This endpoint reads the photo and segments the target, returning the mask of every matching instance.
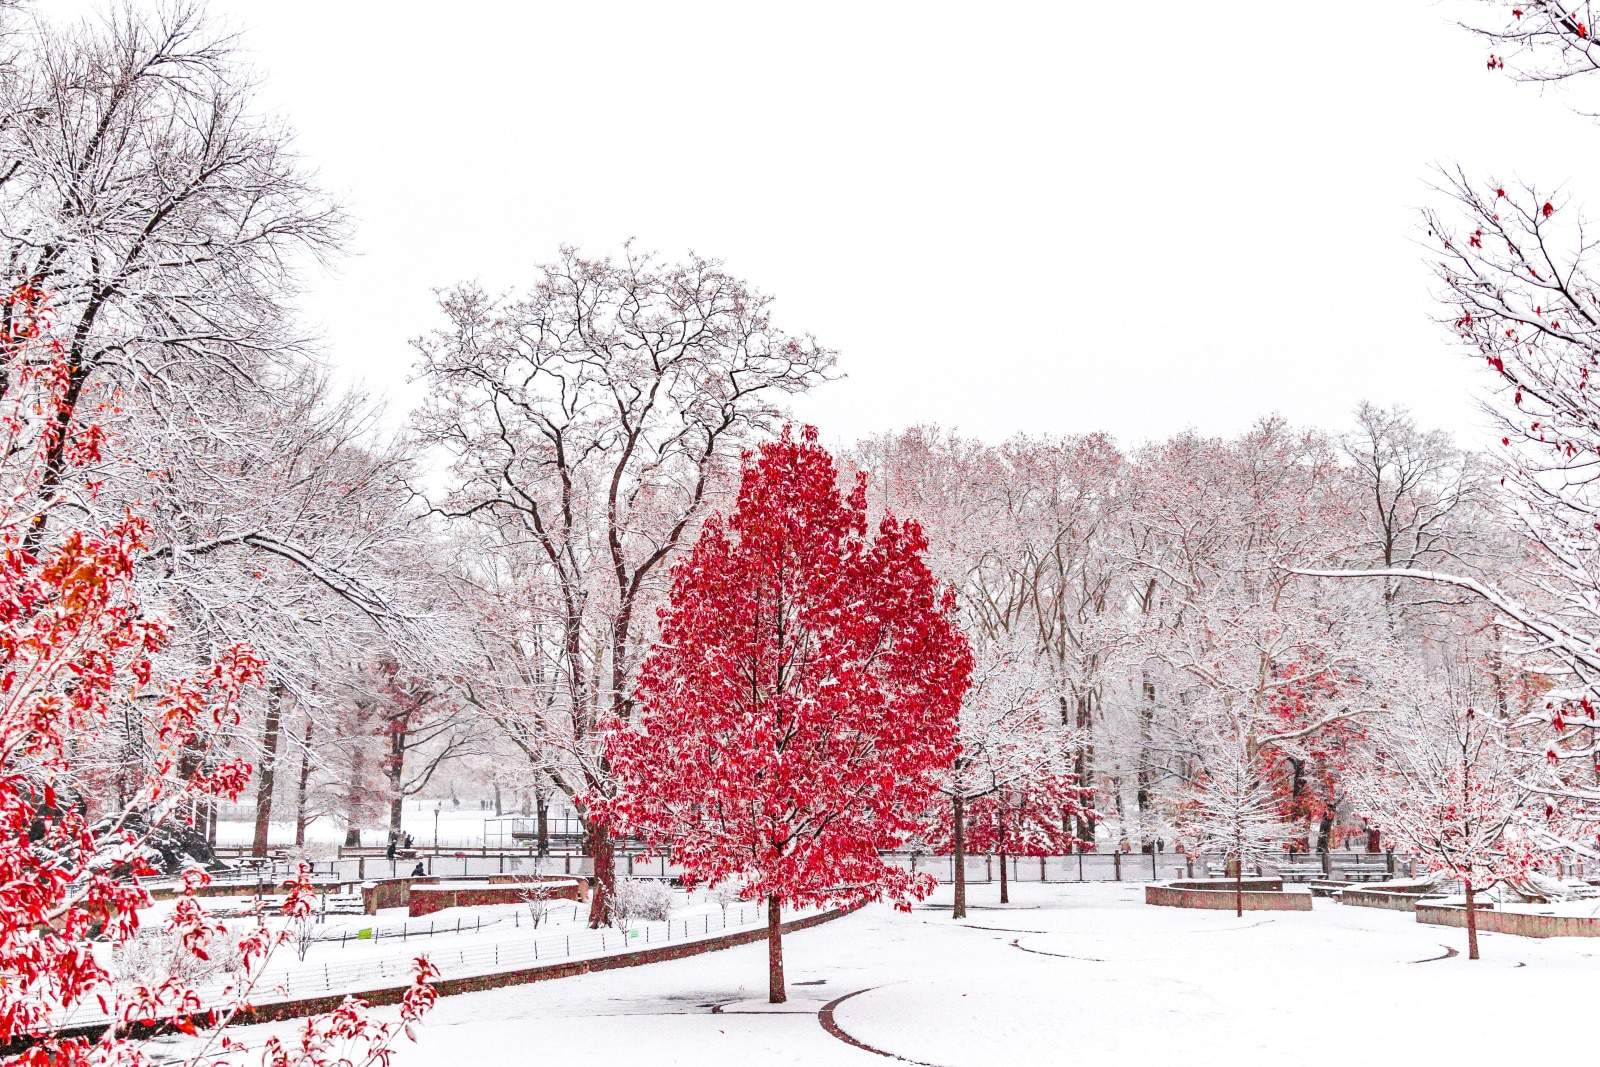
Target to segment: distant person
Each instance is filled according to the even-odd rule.
[[[411,873],[414,878],[426,876],[425,864],[419,860],[415,865]]]
[[[388,841],[386,848],[386,859],[392,863],[396,857],[396,840],[392,835]]]

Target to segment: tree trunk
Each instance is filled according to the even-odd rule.
[[[589,928],[596,929],[607,923],[611,897],[615,890],[615,876],[614,847],[609,831],[602,827],[590,826],[588,832],[589,851],[594,863],[594,890],[591,897],[591,906],[589,918]]]
[[[769,895],[768,900],[769,995],[769,1003],[780,1004],[786,1002],[786,992],[783,966],[781,914],[779,898],[775,895]]]
[[[964,827],[964,798],[958,794],[952,798],[953,842],[953,898],[952,919],[962,919],[966,918],[965,840]]]
[[[1236,913],[1236,917],[1242,918],[1243,911],[1242,896],[1243,865],[1242,855],[1236,864],[1235,869]]]
[[[310,750],[313,737],[314,722],[308,714],[303,740],[297,787],[296,808],[295,841],[296,848],[304,845],[307,823],[308,787],[311,770]]]
[[[283,696],[282,686],[274,684],[268,699],[264,719],[261,762],[257,782],[257,800],[252,845],[252,856],[265,857],[268,849],[278,753]]]
[[[1003,850],[999,853],[1000,867],[1000,890],[999,903],[1004,904],[1009,904],[1008,886],[1007,855]]]
[[[365,744],[357,743],[351,752],[349,768],[348,791],[344,800],[346,824],[345,847],[357,847],[361,845],[360,828],[366,808],[366,797],[371,792],[367,777],[367,749]],[[358,704],[358,708],[362,713],[360,723],[364,728],[368,721],[365,715],[365,709]]]
[[[1147,676],[1142,680],[1141,693],[1142,697],[1138,714],[1138,743],[1136,785],[1141,851],[1152,851],[1155,828],[1154,799],[1154,773],[1149,754],[1157,694],[1155,682]],[[1087,782],[1081,780],[1078,784],[1088,786]]]
[[[1466,926],[1468,942],[1468,959],[1473,960],[1479,959],[1476,910],[1475,905],[1475,889],[1467,882],[1465,891],[1466,907]]]
[[[390,802],[388,840],[397,842],[401,839],[403,812],[403,779],[407,732],[405,720],[395,720],[390,722],[390,751],[385,770],[389,780]]]
[[[1093,689],[1078,696],[1075,725],[1080,732],[1082,742],[1076,754],[1074,770],[1079,786],[1089,787],[1093,782],[1095,769],[1095,752],[1092,739],[1094,718]],[[1096,822],[1091,812],[1083,812],[1077,816],[1081,832],[1078,836],[1085,840],[1094,841],[1096,834]],[[1117,797],[1120,804],[1120,790]]]
[[[493,793],[494,814],[497,818],[503,814],[502,808],[501,789],[498,782],[492,783]]]
[[[543,791],[535,791],[535,798],[537,817],[537,853],[541,856],[548,855],[549,849],[548,816],[549,809],[548,798]]]

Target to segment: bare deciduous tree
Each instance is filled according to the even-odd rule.
[[[554,698],[503,714],[538,758],[536,769],[572,798],[607,790],[607,773],[596,742],[604,718],[629,716],[632,675],[651,621],[643,609],[658,596],[666,565],[702,517],[708,494],[752,433],[769,425],[782,399],[824,380],[834,361],[831,351],[773,326],[770,298],[726,272],[718,262],[695,257],[672,265],[629,248],[619,260],[588,259],[569,248],[544,268],[532,290],[518,299],[496,300],[475,286],[460,286],[441,295],[447,327],[416,342],[429,399],[415,421],[421,441],[447,454],[452,484],[436,509],[453,520],[475,524],[502,550],[522,558],[521,578],[543,589],[541,622],[518,635],[527,658],[550,667],[543,679]],[[602,924],[612,877],[612,845],[603,828],[589,828],[598,881],[590,921]]]

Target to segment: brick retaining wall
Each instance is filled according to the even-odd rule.
[[[563,899],[581,903],[587,898],[586,887],[581,880],[561,879],[543,882],[509,876],[485,886],[452,888],[447,881],[408,894],[408,916],[419,917],[449,908],[523,903],[530,892],[544,899]]]
[[[1214,890],[1225,889],[1232,892],[1236,887],[1247,891],[1283,892],[1284,882],[1281,877],[1247,876],[1237,882],[1231,878],[1190,879],[1169,881],[1161,884],[1178,889],[1203,890]]]
[[[1481,931],[1503,933],[1536,938],[1559,937],[1600,937],[1600,917],[1561,916],[1479,909],[1477,917],[1477,928]],[[1416,905],[1416,916],[1419,923],[1464,928],[1466,918],[1464,906],[1426,903]]]
[[[417,884],[435,884],[441,880],[436,877],[415,877],[387,878],[363,883],[361,888],[365,914],[374,915],[380,909],[407,907],[409,900],[411,886]]]
[[[1245,911],[1312,911],[1312,897],[1309,893],[1246,889],[1240,896],[1234,890],[1217,887],[1189,888],[1167,885],[1146,885],[1145,890],[1145,903],[1151,905],[1207,910],[1233,910],[1240,901]]]
[[[1423,893],[1417,892],[1348,887],[1333,895],[1341,904],[1364,907],[1409,912],[1414,911],[1420,901],[1441,896],[1440,892]]]

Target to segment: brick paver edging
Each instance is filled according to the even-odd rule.
[[[763,926],[718,936],[611,955],[555,963],[477,976],[436,980],[432,986],[441,997],[677,959],[766,940],[767,928]],[[410,984],[373,990],[262,1004],[236,1014],[231,1027],[316,1015],[335,1009],[349,996],[358,997],[373,1006],[398,1003]],[[781,928],[785,934],[813,927],[850,914],[862,906],[858,904],[784,922]],[[140,1027],[133,1036],[145,1036],[176,1031],[172,1021]],[[58,1037],[95,1036],[106,1029],[104,1024],[60,1031]],[[206,1015],[195,1015],[191,1020],[198,1029],[207,1027]],[[11,1054],[26,1043],[0,1048],[0,1055]]]

